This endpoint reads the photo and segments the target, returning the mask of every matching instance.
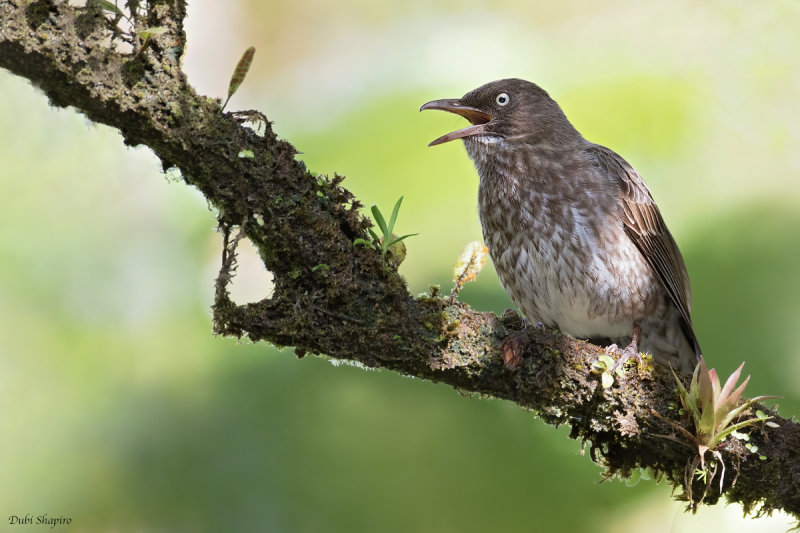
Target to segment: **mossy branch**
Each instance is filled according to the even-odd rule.
[[[653,410],[677,424],[686,425],[673,407],[678,403],[671,373],[660,367],[630,370],[606,389],[591,368],[602,349],[551,331],[532,331],[523,362],[514,374],[504,370],[499,343],[519,322],[476,311],[435,294],[414,298],[393,266],[378,250],[352,244],[355,239],[368,239],[369,221],[359,214],[360,203],[341,184],[342,178],[313,177],[297,159],[292,145],[276,137],[265,118],[263,136],[242,124],[242,115],[222,112],[220,101],[196,94],[179,68],[184,42],[182,0],[141,2],[142,9],[125,17],[133,28],[124,30],[119,13],[109,15],[91,0],[82,8],[69,7],[66,2],[0,0],[0,66],[41,87],[55,107],[72,106],[93,121],[118,128],[126,145],[148,145],[166,168],[178,167],[186,183],[199,189],[218,211],[227,246],[213,307],[215,332],[295,347],[296,354],[317,353],[449,384],[457,388],[509,400],[534,411],[549,424],[569,424],[572,437],[588,443],[591,457],[606,468],[607,475],[628,476],[635,468],[649,468],[685,493],[685,471],[695,454],[668,423],[652,414]],[[749,434],[765,461],[733,442],[721,452],[726,464],[738,472],[727,475],[722,493],[756,514],[782,509],[800,518],[800,425],[776,415],[777,429],[758,424]],[[226,238],[241,231],[258,249],[276,284],[272,298],[240,307],[228,298],[226,286],[230,276],[236,239]],[[697,494],[709,489],[704,502],[715,503],[720,497],[719,487],[706,487],[691,475]],[[142,40],[135,32],[158,27],[159,33]],[[119,52],[115,43],[123,42],[135,49]],[[254,157],[237,157],[249,150]],[[264,116],[252,111],[247,118]]]

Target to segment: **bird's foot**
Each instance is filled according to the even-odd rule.
[[[522,356],[529,340],[527,335],[529,323],[527,319],[520,316],[517,312],[512,309],[506,309],[501,318],[503,324],[509,332],[501,344],[501,351],[505,369],[511,372],[517,371],[522,361]],[[540,321],[535,327],[545,329]]]
[[[611,370],[612,374],[622,367],[627,361],[633,358],[637,360],[637,368],[641,370],[642,366],[642,361],[640,353],[639,354],[637,343],[631,342],[632,343],[621,350],[616,344],[612,344],[605,349],[605,353],[608,355],[613,355],[617,356],[617,359]]]
[[[523,359],[522,355],[528,342],[527,331],[524,329],[520,331],[510,331],[501,344],[501,351],[505,369],[511,372],[516,372]]]

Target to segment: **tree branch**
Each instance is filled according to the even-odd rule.
[[[343,177],[313,177],[295,157],[293,145],[277,138],[265,119],[263,136],[243,125],[241,115],[221,112],[220,101],[195,94],[179,67],[185,39],[182,25],[186,7],[181,0],[139,2],[136,11],[125,13],[131,28],[121,28],[122,15],[104,10],[98,0],[89,0],[84,8],[69,7],[66,2],[0,0],[0,65],[44,90],[54,106],[72,106],[92,120],[118,129],[127,145],[148,145],[162,161],[163,169],[178,167],[186,183],[197,187],[219,212],[219,224],[225,238],[223,265],[216,287],[213,328],[218,333],[294,347],[299,357],[309,352],[383,368],[511,401],[534,411],[549,424],[569,424],[572,438],[588,443],[591,457],[606,468],[606,475],[630,476],[635,468],[648,468],[680,489],[681,498],[686,499],[686,469],[698,452],[683,443],[670,425],[652,414],[653,410],[685,427],[686,421],[677,416],[675,383],[669,371],[659,366],[629,371],[606,389],[590,366],[603,349],[552,331],[531,331],[522,366],[512,374],[504,369],[499,345],[510,329],[519,328],[518,316],[498,317],[440,297],[435,289],[416,299],[409,294],[404,280],[379,252],[352,242],[365,237],[370,222],[359,214],[360,203],[341,184]],[[800,518],[800,425],[776,415],[777,429],[756,424],[749,435],[766,460],[760,460],[732,438],[721,453],[728,470],[721,493],[750,512],[767,513],[780,508]],[[235,259],[235,244],[243,234],[257,247],[265,266],[274,274],[275,294],[259,303],[237,306],[226,291]],[[705,503],[716,503],[721,495],[718,481],[707,486],[688,472],[694,495],[707,491]],[[165,27],[167,32],[141,39],[142,28]],[[255,157],[239,157],[242,150],[251,150]],[[123,52],[125,41],[134,48]],[[231,241],[234,228],[240,233]]]

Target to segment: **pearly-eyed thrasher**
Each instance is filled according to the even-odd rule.
[[[435,139],[430,146],[461,138],[480,176],[478,204],[484,239],[503,287],[529,321],[538,321],[576,337],[616,343],[608,348],[626,359],[643,351],[651,353],[658,362],[691,372],[701,352],[691,324],[689,280],[683,258],[642,178],[624,159],[610,149],[587,141],[570,123],[557,103],[541,87],[518,78],[491,82],[457,99],[434,100],[423,105],[420,110],[438,109],[464,116],[472,125]]]

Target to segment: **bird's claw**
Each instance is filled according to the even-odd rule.
[[[623,349],[621,349],[615,344],[610,344],[605,350],[606,355],[614,355],[618,357],[611,370],[612,373],[616,373],[619,368],[620,370],[628,360],[632,358],[636,359],[637,363],[637,368],[641,369],[642,365],[642,361],[641,356],[635,344],[631,343]]]
[[[523,359],[522,355],[527,343],[527,333],[524,331],[512,331],[506,336],[501,345],[501,351],[505,369],[511,372],[516,372]]]

